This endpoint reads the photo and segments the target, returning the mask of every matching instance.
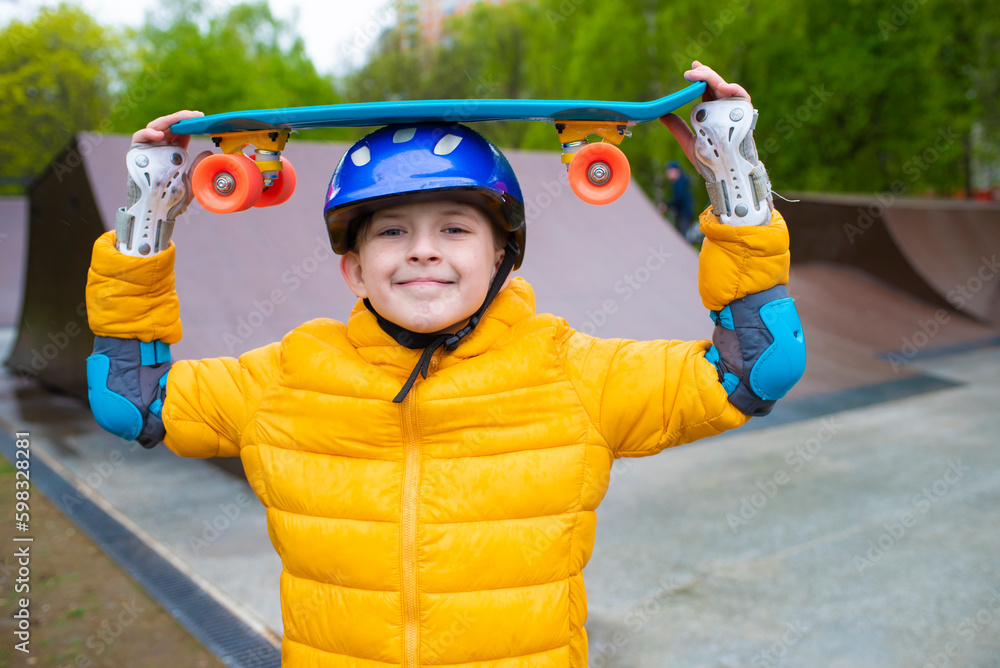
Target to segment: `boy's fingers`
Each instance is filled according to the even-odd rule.
[[[746,98],[749,102],[750,98],[749,94],[741,85],[734,83],[723,83],[719,88],[720,92],[724,93],[723,97],[741,97]]]
[[[138,131],[132,136],[132,143],[148,143],[156,141],[161,141],[165,134],[161,131],[149,128],[145,128]]]
[[[693,149],[695,138],[694,134],[685,121],[680,117],[672,112],[660,118],[660,120],[672,133],[682,148],[689,161],[694,165],[693,153]]]
[[[182,110],[169,115],[157,118],[150,122],[147,127],[135,133],[132,138],[133,143],[142,143],[163,142],[176,144],[182,148],[186,149],[190,142],[190,135],[173,135],[169,129],[172,125],[182,120],[204,116],[204,112],[187,110]]]
[[[710,101],[726,97],[743,97],[750,101],[750,95],[740,84],[728,83],[716,72],[711,68],[697,61],[693,61],[691,70],[685,71],[684,78],[689,81],[703,81],[708,85],[703,96],[703,101]]]
[[[174,124],[182,120],[204,116],[204,113],[199,111],[183,110],[169,115],[158,118],[150,122],[147,127],[158,130],[166,130]]]

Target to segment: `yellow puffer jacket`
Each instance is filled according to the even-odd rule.
[[[266,508],[270,538],[282,560],[283,666],[298,668],[374,668],[436,666],[472,668],[587,667],[586,598],[582,570],[590,558],[595,538],[595,510],[606,493],[614,458],[645,456],[744,424],[747,419],[728,402],[714,366],[703,357],[711,342],[604,340],[574,331],[561,317],[536,313],[532,287],[518,276],[499,295],[473,333],[454,352],[436,352],[427,379],[419,379],[402,404],[391,403],[422,353],[397,345],[359,300],[346,324],[328,318],[306,322],[279,341],[234,358],[176,361],[170,371],[163,414],[167,446],[182,457],[240,456],[253,489]],[[97,241],[88,287],[90,323],[97,335],[180,339],[172,281],[173,246],[154,261],[116,254],[113,231]],[[787,228],[779,215],[765,228],[729,228],[703,213],[702,294],[707,307],[718,310],[735,298],[788,281]]]

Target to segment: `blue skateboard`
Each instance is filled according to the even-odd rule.
[[[279,204],[290,198],[295,186],[294,167],[281,155],[291,131],[317,128],[379,126],[404,123],[441,122],[469,123],[504,120],[543,121],[554,125],[563,148],[562,162],[568,165],[570,186],[581,199],[597,205],[614,201],[626,190],[630,177],[630,166],[618,146],[636,124],[655,120],[701,97],[707,84],[698,82],[663,98],[648,102],[569,100],[439,100],[378,102],[230,112],[181,121],[170,128],[174,134],[209,135],[222,152],[202,160],[191,173],[195,197],[209,211],[223,213]],[[252,159],[243,152],[250,145],[256,150]],[[587,142],[594,135],[603,141]]]

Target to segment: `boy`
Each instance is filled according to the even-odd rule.
[[[116,250],[115,231],[97,240],[88,285],[88,315],[97,339],[88,366],[92,408],[100,424],[114,433],[153,446],[160,440],[182,457],[241,456],[249,482],[267,510],[270,539],[282,559],[283,665],[299,667],[473,666],[482,668],[583,667],[587,666],[586,601],[582,572],[594,547],[595,510],[605,493],[615,457],[643,456],[740,426],[752,415],[763,415],[797,380],[805,366],[801,328],[784,288],[788,273],[787,228],[770,205],[769,186],[752,144],[753,111],[746,91],[696,62],[686,78],[708,82],[705,100],[692,114],[699,138],[674,114],[663,119],[708,183],[714,211],[702,213],[701,293],[717,324],[714,342],[601,340],[575,331],[560,317],[534,313],[534,293],[524,278],[508,276],[524,257],[525,229],[520,189],[506,159],[485,139],[462,125],[393,126],[375,131],[348,150],[333,176],[324,212],[333,249],[341,255],[341,273],[359,299],[346,324],[323,318],[303,324],[277,342],[232,358],[169,362],[169,344],[181,338],[172,270],[174,245],[149,257],[130,257]],[[153,121],[133,139],[186,145],[166,129],[191,111]]]

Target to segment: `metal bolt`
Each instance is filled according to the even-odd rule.
[[[733,122],[737,122],[741,120],[744,116],[744,112],[740,109],[736,108],[731,111],[729,117]]]
[[[707,117],[707,113],[705,109],[699,109],[696,114],[696,121],[700,122],[704,122]]]
[[[741,203],[735,207],[735,212],[738,217],[743,217],[747,215],[748,209],[746,205]]]
[[[149,164],[149,160],[147,156],[143,155],[140,155],[135,158],[135,164],[141,168],[145,168]]]
[[[231,194],[235,190],[236,184],[234,177],[230,174],[226,173],[221,173],[215,178],[214,187],[218,194],[223,195]]]
[[[174,165],[178,165],[179,166],[182,162],[183,161],[182,156],[178,153],[173,153],[171,157],[171,161]]]
[[[611,177],[611,171],[608,165],[602,162],[595,162],[590,167],[588,171],[588,178],[593,185],[602,185],[608,182]]]
[[[144,243],[139,246],[138,250],[141,255],[148,255],[151,250],[151,248],[148,243]]]

